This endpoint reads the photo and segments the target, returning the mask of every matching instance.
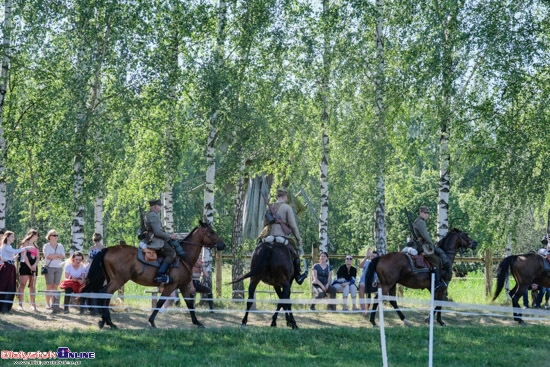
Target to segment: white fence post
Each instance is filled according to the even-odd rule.
[[[379,315],[381,344],[383,363],[383,367],[387,367],[388,365],[386,345],[385,331],[384,324],[384,319],[383,300],[382,289],[380,286],[378,289]]]
[[[431,291],[430,310],[430,314],[429,337],[429,367],[433,367],[433,338],[434,316],[434,307],[435,279],[435,275],[433,272],[431,275]]]

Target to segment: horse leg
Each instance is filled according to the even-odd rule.
[[[398,315],[403,322],[405,326],[411,326],[410,322],[407,320],[406,319],[404,315],[400,310],[398,305],[396,301],[390,301],[390,303],[396,311]],[[390,290],[389,295],[391,296],[395,296],[396,294],[396,287],[394,284],[394,287]]]
[[[529,285],[523,285],[518,287],[514,287],[516,290],[512,298],[512,304],[514,308],[520,308],[519,304],[519,300],[525,292],[528,289]],[[522,313],[520,312],[515,312],[513,313],[514,317],[514,320],[518,322],[521,325],[526,325],[526,324],[522,319]]]
[[[162,307],[166,301],[165,299],[162,299],[162,297],[170,296],[171,293],[175,290],[176,286],[175,284],[169,284],[164,286],[164,288],[160,298],[157,302],[155,309],[151,315],[150,316],[148,320],[152,328],[156,328],[155,322],[154,321],[159,311]]]
[[[191,316],[192,322],[195,326],[196,324],[198,328],[204,328],[204,325],[200,322],[199,322],[197,318],[194,310],[195,308],[195,302],[193,298],[192,298],[187,286],[182,286],[181,288],[180,286],[180,291],[184,298],[186,304],[189,310]]]
[[[372,304],[372,308],[370,317],[370,321],[373,327],[375,327],[377,326],[375,320],[377,310],[378,306],[378,302],[374,302]],[[375,301],[378,299],[378,295],[376,294],[374,298]]]
[[[286,312],[287,326],[289,326],[293,329],[298,329],[298,327],[291,311],[291,304],[286,302],[283,306],[283,308]],[[282,294],[283,298],[282,299],[290,301],[291,287],[290,283],[287,282],[283,287],[283,291]]]
[[[277,320],[278,314],[281,308],[284,308],[283,304],[279,302],[277,305],[276,311],[272,317],[272,320],[271,327],[275,327],[277,326],[276,322]],[[283,296],[282,290],[280,286],[275,286],[274,288],[280,300]],[[288,323],[288,316],[285,312],[285,316]]]
[[[105,324],[109,325],[113,329],[117,329],[117,326],[113,323],[111,319],[109,306],[111,297],[107,298],[102,298],[98,303],[103,306],[101,313],[103,319],[97,323],[101,330]],[[119,289],[123,286],[125,282],[114,282],[112,281],[103,288],[99,293],[107,293],[113,295],[115,291]]]
[[[242,320],[241,328],[245,329],[248,319],[248,313],[254,302],[254,296],[255,290],[259,282],[256,278],[252,278],[250,282],[248,290],[248,294],[247,307],[245,315]]]

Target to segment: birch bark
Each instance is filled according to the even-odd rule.
[[[375,201],[376,205],[374,217],[375,229],[375,244],[377,251],[381,254],[386,254],[386,245],[385,199],[385,183],[386,173],[385,169],[386,155],[386,128],[384,99],[385,87],[385,70],[384,47],[383,24],[383,18],[384,4],[383,0],[376,0],[376,24],[375,35],[377,66],[375,80],[375,100],[374,107],[376,122],[376,142],[379,154],[377,172],[377,185]]]
[[[328,89],[330,74],[330,40],[329,29],[327,26],[324,34],[323,67],[323,74],[321,80],[322,111],[321,118],[322,142],[320,170],[320,205],[319,228],[319,251],[327,251],[328,239],[328,218],[329,192],[328,188],[329,184],[328,179],[328,151],[329,137],[327,131],[329,122]],[[329,0],[323,0],[323,14],[325,18],[329,16],[328,14],[330,5]]]
[[[4,136],[4,123],[3,119],[4,113],[4,104],[7,93],[8,75],[10,61],[11,33],[12,26],[11,22],[12,16],[12,0],[7,0],[3,3],[5,7],[4,12],[3,37],[3,46],[2,69],[0,75],[0,229],[4,229],[6,225],[6,197],[7,193],[6,174],[6,164],[7,148]]]
[[[214,83],[211,92],[213,96],[210,121],[210,133],[207,140],[206,155],[206,160],[207,166],[205,183],[203,212],[204,220],[208,223],[212,223],[214,215],[214,191],[216,164],[215,155],[215,145],[218,132],[218,126],[220,92],[218,83]],[[218,5],[218,22],[216,44],[214,51],[214,66],[216,70],[213,77],[218,78],[223,68],[225,32],[227,8],[227,3],[223,0],[219,0]],[[212,288],[212,251],[208,248],[204,248],[203,253],[203,261],[208,275],[208,279],[203,279],[207,286]]]

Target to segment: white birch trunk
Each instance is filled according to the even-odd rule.
[[[449,228],[448,217],[450,189],[450,154],[449,147],[450,131],[451,113],[450,109],[452,96],[452,75],[453,71],[452,42],[451,38],[457,14],[445,16],[446,24],[443,34],[443,38],[442,77],[442,111],[440,127],[440,150],[439,154],[440,168],[440,173],[438,197],[437,235],[439,241],[447,234]]]
[[[5,9],[3,31],[3,47],[4,53],[2,61],[2,65],[0,85],[0,229],[4,229],[6,226],[6,200],[7,196],[6,171],[6,164],[5,159],[6,155],[6,142],[4,137],[3,108],[7,92],[8,74],[10,59],[10,38],[12,25],[11,20],[12,0],[7,0],[3,3],[5,4]]]
[[[173,205],[173,192],[171,186],[167,180],[164,193],[162,194],[163,210],[163,216],[164,226],[168,234],[169,233],[174,233]]]
[[[215,158],[215,144],[218,132],[218,124],[220,89],[211,91],[215,97],[213,103],[214,103],[210,120],[211,131],[208,137],[206,150],[207,160],[207,166],[204,197],[204,206],[203,210],[204,220],[209,223],[212,223],[214,218],[214,196],[215,174],[216,163]],[[225,30],[227,7],[227,3],[223,0],[219,0],[218,5],[218,23],[216,43],[214,51],[214,65],[216,69],[216,76],[223,70]],[[203,253],[203,258],[204,266],[208,274],[208,279],[204,279],[207,286],[212,289],[212,252],[210,248],[204,248]],[[216,88],[220,87],[216,84]]]
[[[244,199],[244,191],[245,179],[244,175],[245,165],[244,159],[239,170],[240,174],[235,187],[236,190],[234,208],[234,214],[232,240],[232,279],[233,281],[242,275],[244,266],[242,257],[243,231],[243,221]],[[234,283],[232,287],[233,293],[233,298],[244,298],[244,281],[237,282],[239,283]]]
[[[84,229],[84,207],[81,203],[83,192],[84,176],[81,158],[78,154],[75,158],[73,166],[73,175],[74,179],[73,186],[73,197],[76,210],[72,212],[71,233],[71,239],[70,254],[77,251],[83,251]]]
[[[383,0],[376,0],[376,28],[375,33],[377,66],[377,71],[375,79],[375,98],[374,109],[376,117],[377,135],[377,143],[379,155],[378,160],[377,187],[375,201],[376,205],[374,217],[375,229],[375,244],[377,251],[381,254],[387,253],[386,244],[385,201],[385,186],[386,138],[385,115],[384,97],[385,89],[385,69],[384,50],[383,27],[383,10],[384,5]]]
[[[323,68],[323,73],[321,81],[321,91],[323,104],[321,117],[322,131],[322,145],[320,169],[320,205],[319,228],[319,251],[327,251],[328,245],[328,211],[329,201],[328,178],[328,151],[329,137],[327,131],[329,122],[328,89],[330,73],[330,54],[329,35],[328,28],[324,35]],[[323,0],[323,13],[327,14],[329,10],[329,0]]]
[[[104,200],[102,195],[100,194],[95,198],[94,203],[94,231],[95,233],[99,233],[102,237],[103,239],[104,235],[103,212],[104,207],[103,206],[103,202]]]

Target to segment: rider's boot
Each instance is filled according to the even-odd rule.
[[[301,285],[307,277],[308,275],[307,269],[306,272],[303,274],[301,274],[300,263],[300,259],[298,258],[297,257],[294,264],[295,268],[295,279],[298,285]]]
[[[186,253],[185,252],[181,246],[178,240],[171,240],[170,243],[174,248],[178,257],[182,260],[186,259],[185,258]]]
[[[437,291],[442,288],[448,285],[441,279],[440,269],[438,267],[434,267],[434,269],[433,271],[435,275],[435,290]]]
[[[167,273],[168,268],[170,264],[170,263],[166,261],[166,257],[163,262],[158,269],[155,281],[161,283],[169,283],[170,279]]]
[[[64,305],[64,313],[67,314],[69,313],[69,307],[71,296],[72,292],[73,294],[73,290],[72,288],[68,288],[65,290]]]

